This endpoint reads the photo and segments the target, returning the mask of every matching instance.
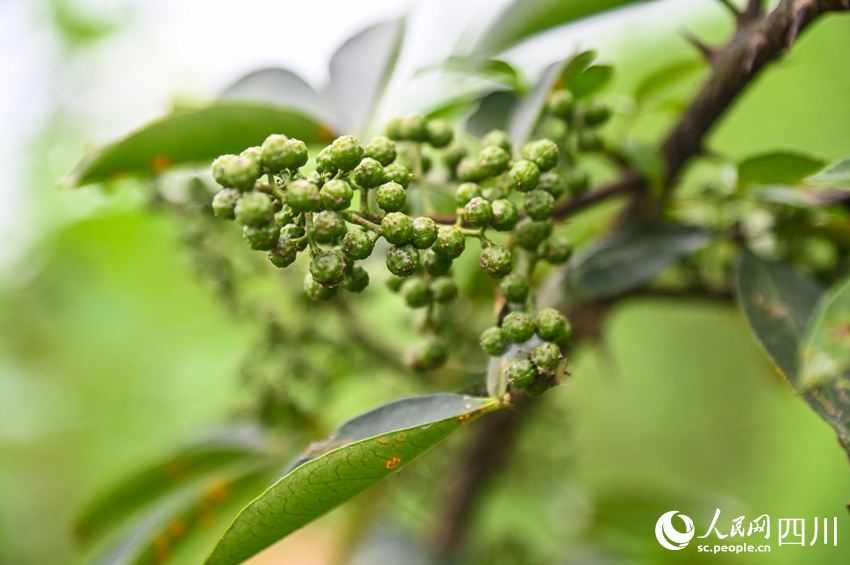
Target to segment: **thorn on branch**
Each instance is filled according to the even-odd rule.
[[[787,36],[786,47],[791,48],[795,41],[806,20],[814,6],[814,2],[811,0],[803,0],[795,3],[793,11],[793,19]]]
[[[748,75],[751,73],[758,58],[758,57],[762,51],[768,44],[767,40],[760,34],[755,34],[750,40],[748,49],[744,59],[743,66],[744,73]]]
[[[714,67],[716,63],[718,53],[717,49],[711,47],[698,38],[688,30],[682,30],[681,32],[682,36],[698,50],[709,64]]]
[[[760,17],[762,13],[762,0],[749,0],[745,11],[742,16],[740,20],[741,23],[748,23],[754,21]]]
[[[719,0],[720,3],[730,10],[736,19],[740,19],[743,14],[739,8],[730,0]]]

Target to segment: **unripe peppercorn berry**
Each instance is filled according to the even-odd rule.
[[[396,159],[397,153],[395,142],[386,137],[377,137],[370,142],[364,149],[364,157],[373,159],[379,163],[383,167],[390,165]]]
[[[459,185],[456,190],[456,202],[458,206],[464,206],[475,197],[481,196],[481,188],[475,183],[467,182]]]
[[[537,189],[546,191],[556,200],[563,196],[567,190],[566,180],[556,171],[549,171],[542,174]]]
[[[406,194],[404,188],[396,182],[390,181],[377,188],[376,195],[377,205],[383,210],[389,212],[396,212],[402,209],[406,201]]]
[[[573,196],[577,196],[583,194],[589,186],[589,177],[586,171],[580,168],[573,168],[567,172],[565,180],[567,186],[570,192]]]
[[[421,277],[411,277],[405,281],[400,290],[400,294],[404,299],[407,305],[412,308],[419,308],[427,306],[431,303],[433,297],[430,289],[427,283]]]
[[[295,180],[288,184],[286,194],[287,205],[291,207],[294,213],[308,212],[318,209],[320,204],[320,199],[319,190],[316,185],[305,180]]]
[[[579,150],[587,152],[599,152],[603,147],[603,143],[601,138],[594,130],[583,130],[579,132],[577,143]]]
[[[308,273],[304,281],[304,290],[306,295],[313,301],[325,300],[329,300],[337,294],[338,286],[329,286],[323,285],[314,280],[312,276]]]
[[[498,231],[508,231],[514,228],[519,220],[519,213],[514,203],[505,199],[502,199],[492,202],[492,217],[489,224]]]
[[[492,278],[501,278],[510,273],[513,269],[514,263],[512,254],[506,247],[492,243],[491,245],[482,250],[480,261],[481,266]]]
[[[515,273],[513,273],[506,276],[500,283],[500,290],[505,299],[510,303],[515,303],[522,304],[527,300],[530,290],[530,282],[525,276]]]
[[[301,242],[296,244],[299,251],[303,251],[306,247],[308,243],[305,237],[304,237],[306,233],[303,227],[296,224],[290,224],[280,229],[280,238],[287,238],[295,242],[295,240],[299,240]]]
[[[438,229],[437,237],[431,249],[437,254],[449,259],[454,259],[460,256],[463,252],[465,248],[465,238],[462,232],[457,228],[453,226],[440,226]]]
[[[385,282],[389,290],[395,293],[399,292],[406,279],[391,274],[387,276],[387,277]]]
[[[346,270],[346,265],[344,257],[339,252],[333,251],[321,251],[314,256],[310,264],[309,270],[313,280],[324,286],[332,286],[338,284],[342,279]]]
[[[436,148],[442,148],[447,146],[452,140],[454,136],[454,131],[448,123],[442,120],[433,120],[427,123],[428,141],[430,145]]]
[[[313,214],[313,226],[315,241],[321,244],[330,244],[335,242],[345,235],[347,228],[344,218],[338,212],[330,211],[321,211]]]
[[[436,341],[431,341],[420,348],[409,350],[406,355],[405,361],[410,368],[418,372],[422,372],[436,369],[445,364],[448,358],[448,351],[446,347],[442,342]]]
[[[510,160],[510,156],[503,148],[496,146],[487,146],[480,151],[479,156],[479,165],[485,176],[490,177],[496,176],[507,170]]]
[[[518,245],[523,248],[532,251],[536,250],[541,243],[551,234],[553,228],[551,221],[536,221],[529,218],[523,218],[517,225],[514,231],[514,234]]]
[[[452,260],[446,257],[437,254],[430,248],[423,256],[423,265],[428,273],[433,276],[440,276],[446,274],[452,266]]]
[[[369,234],[362,230],[355,230],[346,233],[343,238],[342,243],[342,250],[345,256],[353,260],[362,260],[368,258],[371,254],[374,248],[374,241]]]
[[[284,268],[290,265],[295,261],[298,251],[295,244],[289,238],[279,238],[276,245],[267,255],[268,260],[278,268]]]
[[[490,221],[493,215],[493,209],[491,203],[480,197],[474,197],[465,205],[463,214],[464,218],[469,225],[475,227],[486,226]]]
[[[347,209],[350,205],[353,197],[353,190],[347,181],[339,179],[335,179],[329,181],[322,186],[319,192],[322,206],[329,210],[335,210],[335,211]]]
[[[481,334],[480,343],[483,350],[491,356],[497,356],[501,355],[506,351],[508,344],[507,340],[501,328],[495,327],[490,327]]]
[[[554,212],[555,206],[555,202],[553,196],[545,191],[537,189],[527,193],[524,202],[525,209],[528,216],[535,220],[542,221],[550,218]]]
[[[358,265],[354,265],[347,269],[341,285],[346,291],[354,293],[360,293],[368,287],[369,281],[369,276],[367,271],[362,267]]]
[[[332,151],[331,146],[327,146],[319,152],[316,158],[316,172],[323,175],[336,173],[337,168],[333,161]]]
[[[243,237],[248,243],[251,249],[268,251],[274,247],[278,238],[278,228],[273,224],[262,227],[243,226]]]
[[[546,341],[537,346],[532,350],[531,357],[532,362],[539,368],[544,370],[549,369],[556,365],[561,360],[561,352],[556,344]]]
[[[369,157],[363,159],[354,171],[352,177],[355,183],[360,186],[367,189],[376,187],[384,182],[385,174],[384,168],[379,161]]]
[[[448,277],[439,277],[432,280],[430,286],[435,302],[444,303],[449,302],[455,299],[458,293],[458,288],[454,280]]]
[[[537,375],[537,371],[532,362],[528,356],[521,356],[511,360],[506,368],[504,374],[506,379],[513,387],[521,389],[527,387],[533,383]]]
[[[316,171],[312,171],[306,176],[306,180],[314,184],[319,188],[323,187],[326,181],[326,177]]]
[[[413,235],[413,223],[411,219],[403,213],[397,212],[391,212],[384,217],[381,223],[382,234],[388,242],[396,245],[400,245],[409,242]]]
[[[295,219],[295,215],[292,209],[288,205],[284,204],[279,211],[274,214],[273,220],[278,227],[282,228],[292,223]]]
[[[587,106],[584,113],[584,121],[586,125],[593,126],[600,125],[605,122],[610,118],[611,112],[609,106],[602,102],[594,101]]]
[[[386,125],[384,131],[386,136],[391,140],[399,140],[403,139],[402,134],[402,118],[392,118]]]
[[[553,235],[544,241],[539,250],[540,258],[552,264],[561,264],[567,262],[571,257],[573,250],[573,246],[571,242],[567,237],[560,235]]]
[[[471,157],[464,157],[457,166],[456,171],[457,178],[463,182],[479,182],[487,178],[478,158],[469,156]]]
[[[219,191],[214,197],[212,202],[212,206],[215,216],[220,218],[232,220],[235,219],[235,207],[240,198],[240,194],[238,190],[230,188],[226,188]]]
[[[359,142],[352,136],[344,136],[335,140],[331,146],[331,161],[336,168],[343,171],[351,171],[360,163],[363,156],[363,149]]]
[[[238,156],[254,161],[258,166],[262,164],[262,148],[258,146],[255,146],[244,149]]]
[[[418,217],[413,222],[413,235],[411,241],[412,245],[419,249],[426,249],[431,247],[437,238],[437,231],[438,227],[435,221],[426,217]]]
[[[230,187],[227,183],[224,172],[228,168],[230,163],[237,159],[238,155],[227,154],[218,157],[211,163],[211,170],[213,178],[218,184],[224,187]]]
[[[535,319],[535,330],[537,334],[541,339],[558,343],[563,343],[569,340],[571,333],[571,328],[569,322],[561,313],[554,309],[550,308],[539,310]]]
[[[494,146],[502,148],[506,153],[510,154],[512,150],[510,139],[507,133],[502,130],[494,129],[487,133],[482,139],[482,145],[486,147]]]
[[[514,163],[509,172],[509,177],[513,188],[521,192],[527,192],[536,188],[539,182],[540,176],[540,171],[538,166],[533,162],[523,159]]]
[[[407,168],[400,164],[394,163],[384,168],[384,182],[394,182],[405,188],[408,187],[413,177]]]
[[[547,171],[557,165],[560,157],[560,153],[557,144],[550,140],[546,139],[541,139],[526,144],[522,152],[523,158],[533,162],[538,166],[541,171]]]
[[[393,274],[399,277],[406,277],[411,275],[419,264],[419,253],[417,249],[411,245],[403,245],[401,246],[393,246],[387,254],[386,263],[388,270]]]
[[[507,339],[514,343],[522,343],[530,339],[535,334],[535,323],[530,316],[522,312],[511,312],[502,320],[502,329]]]
[[[467,156],[467,152],[463,145],[456,142],[441,152],[443,160],[448,169],[454,173],[460,162],[463,158]]]
[[[403,139],[413,141],[427,141],[429,136],[428,125],[426,119],[420,115],[412,115],[402,120],[400,126],[401,135]]]
[[[305,165],[308,159],[308,152],[306,144],[302,141],[297,139],[288,139],[282,135],[271,135],[264,142],[262,146],[262,164],[271,170],[277,172],[287,169],[292,170],[297,169]]]
[[[574,105],[574,97],[570,91],[564,89],[560,89],[552,92],[549,97],[547,103],[547,107],[552,114],[563,119],[567,119],[572,113]]]
[[[247,157],[232,155],[225,155],[216,160],[213,164],[214,176],[219,183],[226,187],[230,187],[235,188],[241,191],[247,191],[252,189],[261,172],[259,165],[255,160]]]
[[[254,191],[244,193],[235,206],[234,211],[236,220],[243,225],[254,227],[261,227],[267,225],[271,220],[274,212],[271,198],[267,194]]]

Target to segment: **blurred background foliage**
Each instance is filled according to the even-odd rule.
[[[192,233],[184,220],[147,205],[143,190],[130,188],[117,193],[98,187],[72,193],[55,191],[58,181],[84,153],[86,138],[117,134],[167,109],[154,94],[136,106],[124,102],[122,122],[104,125],[100,102],[121,91],[88,98],[82,84],[104,68],[116,82],[141,78],[109,56],[126,37],[158,41],[153,29],[136,22],[169,15],[163,5],[52,1],[0,5],[0,19],[21,27],[3,39],[8,47],[26,31],[37,35],[29,49],[59,75],[37,85],[60,91],[31,99],[42,119],[16,123],[16,160],[9,164],[2,194],[18,212],[2,216],[5,242],[0,283],[0,563],[14,565],[79,563],[82,555],[71,541],[71,519],[85,501],[122,477],[247,409],[251,402],[248,368],[266,331],[219,297],[215,282],[201,275],[185,241]],[[635,298],[618,306],[607,320],[601,342],[584,346],[572,360],[575,376],[567,387],[550,392],[524,423],[519,447],[506,472],[490,484],[470,535],[482,563],[823,563],[847,563],[850,545],[777,548],[769,555],[714,556],[661,550],[651,532],[659,514],[675,508],[693,517],[699,528],[719,506],[728,520],[739,515],[804,518],[839,516],[839,531],[847,532],[850,485],[846,459],[828,425],[791,393],[751,338],[741,315],[728,306]],[[610,127],[615,134],[652,142],[663,135],[706,74],[700,69],[655,99],[635,120],[629,112],[631,95],[646,76],[673,63],[698,59],[679,31],[685,28],[711,41],[721,41],[732,26],[719,2],[636,2],[624,12],[577,19],[627,2],[539,1],[463,4],[465,34],[443,38],[432,24],[438,8],[415,8],[407,34],[413,48],[438,60],[401,56],[400,68],[424,67],[455,53],[501,54],[532,81],[547,63],[569,55],[578,47],[599,49],[601,61],[614,65],[614,75],[602,94],[625,112]],[[834,17],[818,22],[783,61],[764,72],[733,108],[709,140],[710,149],[734,160],[771,149],[789,149],[833,159],[850,153],[850,70],[842,55],[850,51],[850,19]],[[355,563],[392,559],[417,563],[416,535],[433,529],[447,454],[463,445],[459,437],[355,502],[282,542],[275,555],[302,563],[330,563],[358,539]],[[340,375],[321,398],[294,383],[299,406],[323,408],[319,419],[283,443],[293,453],[344,419],[383,401],[420,390],[423,383],[400,381],[391,365],[375,372],[352,357],[327,355],[327,374]],[[377,337],[398,350],[414,335],[399,302],[376,284],[360,309],[397,309],[400,322]],[[212,99],[233,76],[215,75],[207,65],[208,78],[176,100]],[[578,241],[586,240],[611,209],[606,206],[568,228]],[[400,12],[398,6],[378,3],[358,16],[360,26]],[[405,110],[404,85],[392,83],[384,111],[391,115]],[[352,533],[350,515],[380,515],[375,530]],[[278,52],[244,60],[242,72],[277,60]],[[308,25],[328,16],[302,9],[293,26]],[[185,547],[185,563],[196,562],[208,545]],[[227,38],[227,42],[250,44],[248,33]],[[194,22],[186,20],[185,41],[192,42]],[[326,41],[337,46],[347,34],[340,32]],[[206,528],[214,539],[222,524]],[[700,166],[687,177],[699,182]],[[265,352],[286,359],[290,351]],[[25,103],[7,95],[5,104]]]

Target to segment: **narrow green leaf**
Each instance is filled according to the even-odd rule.
[[[613,74],[613,68],[608,65],[593,65],[573,77],[566,85],[576,98],[581,99],[595,94],[605,87],[611,79]]]
[[[111,180],[127,176],[147,176],[175,165],[194,163],[209,163],[219,155],[240,152],[249,146],[260,145],[269,134],[280,132],[312,144],[334,138],[332,134],[315,120],[290,109],[248,104],[224,103],[197,110],[183,110],[174,112],[91,154],[78,164],[64,181],[65,186],[74,187]]]
[[[567,291],[572,300],[584,300],[597,299],[616,295],[647,283],[662,271],[686,255],[703,247],[710,241],[711,233],[701,228],[672,224],[639,224],[615,232],[575,259],[567,274]]]
[[[552,85],[558,87],[563,86],[568,86],[574,81],[591,66],[598,56],[598,52],[591,50],[578,53],[565,61],[566,62],[560,75],[562,85]]]
[[[696,71],[704,67],[703,62],[690,60],[674,63],[650,74],[641,81],[636,88],[634,94],[635,99],[639,104],[651,97],[674,85],[689,76]]]
[[[794,184],[821,168],[824,164],[822,160],[798,153],[779,151],[747,158],[738,164],[738,177],[740,182],[745,183],[768,184]]]
[[[513,92],[493,92],[482,98],[475,110],[466,121],[466,129],[472,136],[481,137],[493,129],[507,129],[509,116],[518,103],[519,99]]]
[[[809,326],[803,337],[800,352],[800,363],[799,386],[804,389],[830,386],[843,390],[850,388],[850,275],[830,289],[813,315]],[[850,409],[850,399],[847,399],[847,408]]]
[[[323,443],[310,449],[297,461],[294,468],[242,511],[221,538],[206,561],[206,565],[236,565],[356,495],[394,472],[468,422],[501,406],[501,400],[480,398],[449,394],[436,394],[398,400],[349,421]]]
[[[850,156],[846,156],[833,162],[817,173],[805,179],[805,183],[813,185],[829,185],[838,188],[850,188]]]
[[[295,109],[309,116],[314,116],[324,121],[330,121],[331,113],[321,96],[303,79],[298,75],[286,69],[278,68],[265,68],[247,74],[231,85],[221,94],[220,100],[231,102],[235,101],[261,103]]]

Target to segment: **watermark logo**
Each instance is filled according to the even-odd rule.
[[[693,522],[688,516],[681,514],[677,515],[684,522],[685,528],[684,532],[678,531],[673,525],[673,519],[677,514],[678,511],[674,510],[663,514],[656,523],[655,531],[658,542],[667,549],[672,550],[680,550],[686,547],[695,534],[695,530]]]

